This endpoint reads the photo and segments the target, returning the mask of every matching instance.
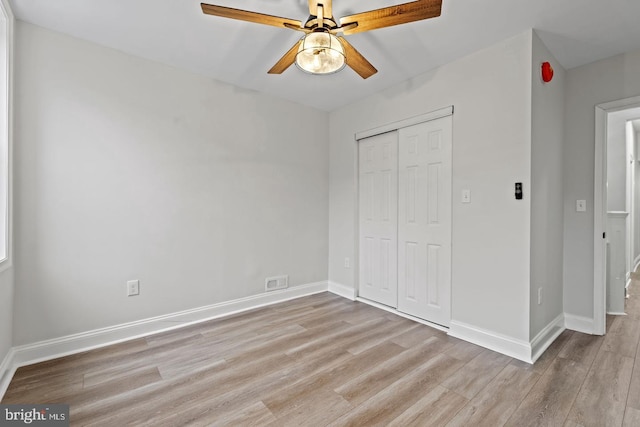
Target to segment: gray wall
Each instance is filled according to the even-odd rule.
[[[546,217],[537,213],[541,206],[550,206],[558,195],[545,180],[539,156],[557,152],[557,146],[531,147],[545,131],[536,115],[547,114],[538,102],[550,97],[555,106],[557,93],[531,95],[532,33],[522,34],[330,114],[272,98],[22,23],[18,25],[16,76],[16,182],[15,345],[46,339],[260,293],[266,276],[290,273],[292,286],[327,279],[355,287],[355,268],[343,268],[345,256],[355,261],[355,132],[454,104],[454,236],[453,319],[518,339],[528,339],[556,310],[557,301],[562,299],[566,314],[593,317],[593,173],[594,105],[640,94],[640,52],[627,53],[566,72],[563,166],[564,199],[563,298],[548,299],[557,293],[555,261],[541,258],[541,247],[556,247],[557,239],[547,234],[531,242],[531,232],[549,221],[557,228],[556,208]],[[1,313],[9,320],[13,271],[0,274]],[[531,325],[527,315],[538,282],[545,286],[549,310],[535,311]],[[123,286],[128,279],[141,279],[142,296],[127,299]],[[543,204],[513,200],[513,182],[524,182],[525,193]],[[9,322],[1,321],[0,350],[10,345]],[[472,189],[472,204],[464,206],[456,203],[463,188]],[[575,213],[575,199],[587,199],[588,213]],[[307,132],[307,123],[321,123],[313,129],[330,127],[330,133]]]
[[[565,107],[564,191],[564,312],[570,315],[593,319],[593,301],[594,217],[593,213],[594,177],[595,106],[602,103],[640,95],[640,51],[620,55],[567,71],[567,85]],[[587,199],[587,213],[578,213],[575,209],[576,199]]]
[[[531,264],[530,309],[530,338],[532,339],[563,312],[563,264],[562,260],[563,250],[562,232],[563,228],[563,195],[562,180],[565,77],[566,73],[534,32],[532,42],[532,123],[531,160],[532,164],[531,191]],[[540,68],[543,61],[549,61],[554,69],[554,76],[551,82],[546,84],[542,82]],[[542,288],[542,303],[538,304],[538,288]]]
[[[291,286],[327,280],[328,241],[328,113],[242,89],[20,22],[17,28],[16,99],[16,251],[15,346],[263,293],[265,277],[289,273]],[[127,298],[124,283],[132,278],[141,280],[141,296]]]
[[[628,156],[626,138],[626,121],[623,114],[610,114],[607,133],[607,211],[627,211],[626,201],[627,195],[627,160]]]
[[[451,105],[455,108],[453,119],[453,155],[452,320],[523,341],[529,341],[530,194],[531,128],[531,35],[529,31],[346,107],[331,113],[330,216],[330,241],[329,270],[330,280],[351,287],[356,286],[355,263],[349,268],[344,268],[344,257],[355,258],[357,192],[356,188],[357,152],[355,133]],[[514,182],[523,182],[526,196],[523,200],[514,200]],[[471,189],[471,204],[460,204],[461,189]]]

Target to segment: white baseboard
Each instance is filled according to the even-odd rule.
[[[188,310],[80,333],[12,348],[0,367],[0,387],[6,381],[7,385],[18,367],[81,352],[191,325],[216,318],[314,294],[328,291],[328,282],[323,281],[265,293]],[[5,389],[0,388],[0,400],[4,394]]]
[[[531,342],[531,353],[532,351],[531,359],[534,363],[544,352],[566,328],[565,323],[564,314],[561,313],[535,336]]]
[[[566,314],[565,312],[564,317],[565,325],[566,329],[567,329],[587,334],[594,334],[594,322],[593,318],[589,318],[581,316]]]
[[[330,292],[348,299],[355,302],[356,296],[356,292],[355,288],[348,286],[336,282],[328,281],[328,291]]]
[[[506,355],[528,363],[533,363],[532,356],[532,349],[530,343],[487,330],[461,322],[452,320],[450,324],[449,335],[475,344]]]
[[[607,311],[606,314],[611,315],[621,316],[625,316],[628,315],[624,312],[619,312]]]
[[[10,348],[4,359],[0,365],[0,401],[1,401],[7,389],[14,374],[16,369],[14,363],[14,355],[15,353],[13,348]]]

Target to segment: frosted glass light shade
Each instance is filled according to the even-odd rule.
[[[338,38],[327,32],[321,31],[317,31],[305,35],[299,46],[295,61],[297,66],[305,72],[313,74],[329,74],[337,72],[341,70],[345,67],[346,63],[343,47]]]

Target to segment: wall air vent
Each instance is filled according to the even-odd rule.
[[[288,275],[284,275],[280,276],[272,277],[265,279],[265,291],[271,291],[275,290],[288,288]]]

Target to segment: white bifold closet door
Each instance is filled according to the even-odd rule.
[[[397,307],[397,262],[398,166],[398,135],[395,131],[363,139],[359,144],[359,226],[360,230],[359,243],[359,296],[393,307]]]
[[[399,193],[398,236],[398,310],[447,327],[450,321],[451,265],[451,196],[452,118],[449,116],[435,120],[404,128],[399,130]]]
[[[359,199],[360,221],[359,296],[396,308],[400,311],[445,326],[450,323],[451,265],[451,209],[452,117],[448,116],[360,140],[359,147]]]

